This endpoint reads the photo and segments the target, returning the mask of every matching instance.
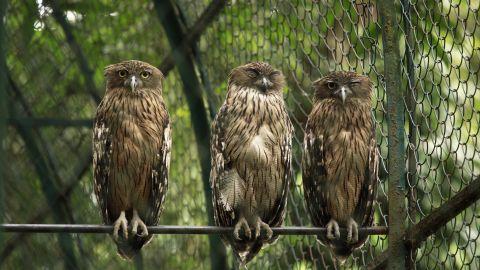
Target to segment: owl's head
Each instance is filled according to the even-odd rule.
[[[330,99],[334,99],[344,103],[354,98],[371,100],[371,88],[372,84],[370,80],[367,76],[360,75],[354,72],[337,71],[330,73],[324,77],[313,82],[315,100]]]
[[[134,93],[136,93],[142,90],[146,90],[161,91],[162,89],[161,82],[163,78],[163,75],[161,71],[148,63],[136,60],[128,60],[119,63],[110,65],[105,68],[104,73],[107,83],[107,89],[116,89],[120,88],[128,90]]]
[[[276,92],[281,92],[284,86],[285,82],[284,76],[281,71],[275,69],[267,63],[263,62],[253,62],[233,69],[230,75],[229,82],[242,87],[246,87],[257,90],[261,93],[266,94]]]

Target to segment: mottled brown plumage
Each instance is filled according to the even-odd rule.
[[[358,234],[358,228],[371,226],[373,221],[373,203],[375,198],[377,181],[378,159],[376,148],[374,124],[371,113],[371,89],[372,85],[368,77],[359,75],[353,72],[333,72],[313,83],[315,94],[315,102],[307,122],[304,141],[303,170],[303,181],[305,197],[313,225],[321,227],[327,227],[327,235],[319,235],[318,239],[324,244],[330,247],[335,256],[342,262],[357,248],[363,245],[368,235]],[[347,228],[347,235],[340,235],[339,227]]]
[[[125,258],[132,258],[153,236],[148,234],[147,226],[157,225],[162,206],[167,189],[170,158],[171,139],[169,117],[162,96],[162,87],[161,82],[163,75],[158,69],[145,62],[131,60],[105,67],[105,75],[107,82],[106,93],[97,110],[93,138],[93,157],[95,193],[101,210],[104,223],[114,225],[113,237],[117,245],[119,254]],[[128,233],[128,225],[132,226],[132,232]]]
[[[284,220],[287,200],[288,186],[291,176],[291,154],[292,126],[285,108],[282,92],[284,85],[284,78],[280,71],[274,69],[267,63],[254,62],[233,69],[230,75],[226,100],[217,115],[213,124],[213,134],[211,142],[212,156],[211,184],[213,191],[213,201],[216,223],[220,226],[234,226],[234,233],[230,236],[223,236],[223,240],[232,246],[233,252],[242,264],[246,264],[258,253],[264,244],[271,243],[279,236],[273,235],[270,227],[280,226]]]

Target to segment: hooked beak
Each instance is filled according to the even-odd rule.
[[[261,89],[264,91],[266,91],[272,84],[267,78],[263,77],[261,83]]]
[[[134,76],[132,76],[130,82],[130,87],[132,91],[133,92],[134,92],[139,83],[138,79]]]
[[[345,102],[347,93],[345,92],[347,91],[344,85],[343,87],[342,85],[341,90],[341,95],[342,103],[343,103]]]

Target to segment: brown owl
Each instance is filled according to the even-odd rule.
[[[132,258],[153,236],[148,234],[147,226],[157,225],[167,190],[169,165],[170,161],[171,135],[169,117],[162,96],[162,74],[158,69],[147,63],[134,60],[108,65],[105,69],[106,85],[106,93],[97,110],[93,134],[93,150],[94,188],[98,203],[100,207],[104,223],[114,225],[113,238],[117,245],[119,255],[125,258]],[[128,233],[128,225],[131,225],[131,234]]]
[[[279,237],[274,235],[270,227],[280,226],[284,220],[289,182],[292,175],[291,166],[291,145],[293,128],[285,108],[282,91],[284,86],[284,78],[281,72],[262,62],[254,62],[233,69],[229,78],[226,100],[214,120],[211,144],[212,154],[211,186],[213,190],[213,202],[216,224],[220,226],[234,227],[233,235],[223,237],[224,242],[230,244],[237,259],[243,265],[250,261],[260,250],[264,244],[271,243]]]
[[[326,235],[317,235],[320,242],[331,248],[337,259],[342,262],[357,248],[361,247],[367,239],[367,235],[358,235],[358,228],[371,226],[373,221],[373,205],[376,193],[378,158],[376,148],[374,124],[371,113],[371,92],[372,84],[368,77],[359,75],[353,72],[334,72],[312,83],[315,92],[313,109],[309,115],[305,131],[303,160],[302,164],[304,193],[312,222],[315,226],[327,228]],[[339,227],[347,228],[347,235],[340,236]]]

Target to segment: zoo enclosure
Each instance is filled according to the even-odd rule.
[[[5,30],[1,45],[6,48],[6,65],[1,94],[8,97],[8,117],[2,120],[4,152],[10,164],[2,168],[5,206],[4,224],[20,219],[27,223],[99,223],[92,203],[84,209],[74,208],[72,203],[89,203],[90,165],[91,161],[90,138],[91,117],[102,94],[102,67],[125,58],[164,59],[155,63],[164,73],[166,102],[175,122],[171,182],[174,186],[170,189],[161,223],[186,225],[211,223],[210,196],[208,188],[209,159],[208,144],[210,122],[225,95],[225,81],[230,69],[246,62],[256,60],[266,61],[283,71],[287,79],[286,101],[296,129],[294,159],[295,177],[289,197],[287,226],[310,226],[301,188],[300,157],[304,123],[311,107],[310,82],[332,70],[353,70],[368,75],[375,83],[373,113],[377,126],[377,139],[382,159],[375,221],[377,226],[389,226],[388,236],[374,236],[342,266],[336,264],[329,253],[311,237],[284,237],[274,246],[268,248],[251,263],[252,267],[343,268],[384,267],[389,253],[389,269],[411,268],[428,269],[480,269],[479,241],[480,213],[475,202],[479,195],[480,146],[478,140],[480,113],[478,78],[480,64],[479,1],[256,1],[249,3],[238,1],[179,1],[144,1],[132,6],[100,4],[83,7],[67,2],[50,1],[44,2],[10,1],[6,11]],[[96,246],[90,240],[83,243],[78,235],[59,234],[56,242],[66,257],[65,266],[90,265],[85,249]],[[42,244],[31,240],[28,247],[18,248],[18,242],[29,238],[24,234],[4,234],[5,244],[1,254],[1,264],[16,265],[23,252],[31,251]],[[209,253],[193,253],[195,260],[210,255],[210,267],[220,269],[231,261],[216,237],[206,237],[194,243],[195,248],[210,244]],[[167,254],[165,241],[187,247],[188,240],[173,237],[146,249],[157,249]],[[176,214],[200,216],[204,219],[176,218]],[[142,257],[146,266],[153,255],[147,253]],[[175,195],[186,191],[184,202]],[[145,36],[142,32],[153,29],[154,34]],[[18,179],[32,179],[31,183],[21,183]],[[145,12],[142,18],[135,17],[135,12]],[[26,206],[39,204],[39,208],[33,210]],[[81,263],[80,254],[88,260]]]

